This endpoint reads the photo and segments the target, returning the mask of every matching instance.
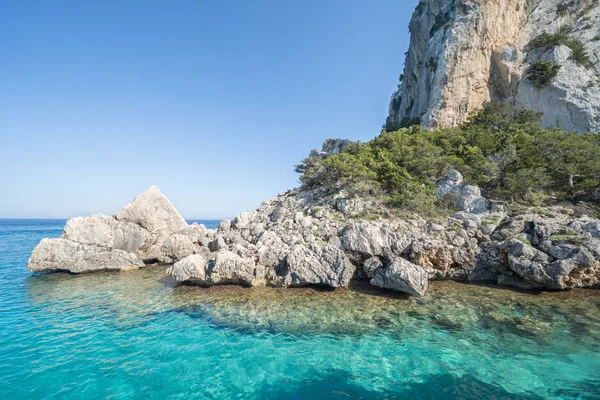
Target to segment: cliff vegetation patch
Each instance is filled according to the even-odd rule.
[[[450,169],[455,169],[463,174],[467,182],[478,185],[488,197],[529,205],[539,205],[548,197],[571,201],[597,201],[600,197],[600,136],[592,134],[579,134],[540,127],[541,113],[513,107],[503,103],[491,103],[471,117],[468,122],[456,128],[441,129],[434,131],[424,130],[417,125],[389,132],[384,131],[374,139],[364,143],[353,143],[342,152],[326,158],[306,158],[295,170],[301,174],[300,181],[307,187],[327,187],[333,190],[344,189],[357,195],[384,197],[389,205],[421,212],[443,208],[442,200],[435,197],[435,184]]]
[[[558,74],[561,68],[561,65],[551,61],[539,61],[532,64],[528,69],[526,73],[526,78],[540,88],[545,87],[551,83]]]
[[[578,40],[571,36],[572,28],[566,25],[564,25],[556,34],[550,34],[545,32],[537,36],[529,42],[527,49],[530,50],[540,49],[544,50],[548,50],[561,45],[568,46],[571,50],[574,58],[578,63],[587,68],[593,68],[594,66],[583,44]]]

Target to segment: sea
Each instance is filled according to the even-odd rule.
[[[152,266],[134,271],[72,275],[65,273],[31,273],[25,269],[30,252],[43,237],[60,237],[65,220],[22,220],[0,220],[0,399],[600,399],[600,290],[582,289],[565,292],[529,292],[451,282],[432,282],[428,294],[418,298],[375,288],[364,282],[355,282],[349,287],[335,290],[318,287],[287,289],[224,286],[209,288],[177,285],[166,274],[166,266]],[[214,228],[219,221],[197,221]]]

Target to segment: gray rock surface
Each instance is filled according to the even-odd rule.
[[[187,224],[183,218],[170,202],[160,191],[157,186],[152,186],[121,209],[115,216],[117,220],[130,222],[134,223],[151,232],[162,232],[171,233],[185,228]]]
[[[174,279],[179,282],[192,282],[202,284],[206,283],[206,269],[208,261],[205,257],[199,254],[191,255],[177,262],[167,270],[167,273]]]
[[[318,285],[345,287],[354,279],[369,279],[373,285],[418,295],[426,293],[428,280],[443,279],[493,283],[531,289],[563,289],[598,286],[600,282],[600,221],[585,215],[576,216],[573,210],[561,207],[526,209],[508,216],[498,204],[490,205],[477,188],[465,184],[459,173],[452,171],[437,184],[438,195],[456,194],[457,204],[462,210],[452,215],[429,220],[416,215],[397,217],[380,198],[356,198],[342,191],[333,194],[329,188],[292,190],[265,201],[255,210],[238,214],[232,221],[224,220],[215,231],[200,225],[183,225],[179,223],[179,214],[169,207],[170,203],[153,188],[148,195],[129,204],[121,215],[124,219],[98,215],[68,221],[61,239],[45,239],[34,250],[28,264],[31,271],[60,270],[75,272],[136,268],[152,262],[175,263],[167,271],[177,282],[190,282],[206,286],[228,284],[250,286],[265,285],[283,287]],[[142,209],[148,203],[155,204]]]
[[[92,245],[83,244],[60,238],[56,239],[43,239],[34,250],[28,262],[27,267],[31,272],[54,271],[67,271],[73,273],[78,273],[91,271],[112,270],[126,270],[135,268],[144,267],[144,263],[133,254],[123,250],[100,247]]]
[[[481,195],[481,190],[476,186],[463,184],[463,176],[457,170],[450,170],[446,176],[438,181],[436,185],[436,193],[439,197],[446,196],[455,203],[458,210],[465,211],[474,214],[483,214],[489,212],[491,207],[490,202]]]
[[[401,81],[390,103],[388,124],[397,125],[405,119],[419,118],[422,125],[429,128],[455,126],[465,121],[471,113],[491,101],[501,101],[543,112],[542,124],[546,127],[578,132],[600,132],[600,40],[596,40],[600,32],[600,4],[595,0],[566,1],[562,0],[430,0],[419,2],[410,22],[411,37]],[[564,26],[571,27],[570,37],[581,42],[592,64],[586,67],[576,60],[571,49],[565,46],[530,51],[527,46],[532,39],[543,33],[555,34]],[[551,61],[561,65],[558,75],[547,87],[539,88],[526,78],[527,69],[536,61]],[[558,7],[566,7],[562,13]]]
[[[145,266],[144,261],[174,262],[187,256],[201,251],[200,238],[210,236],[209,231],[202,225],[188,226],[177,211],[163,194],[154,185],[120,210],[116,216],[93,215],[88,217],[77,217],[67,221],[61,239],[44,239],[33,251],[27,266],[30,271],[62,270],[77,273],[100,270],[117,270]]]
[[[371,282],[373,285],[420,296],[424,295],[428,287],[428,274],[423,268],[408,261],[402,258],[396,258],[387,266],[378,270]]]
[[[122,250],[133,253],[150,237],[149,231],[131,222],[119,221],[113,217],[101,215],[94,215],[87,217],[78,217],[68,220],[65,226],[62,238],[70,241],[94,246],[110,248]]]
[[[326,140],[325,140],[320,151],[316,149],[313,149],[308,157],[326,157],[338,153],[342,152],[351,142],[350,140],[344,139],[331,138]]]

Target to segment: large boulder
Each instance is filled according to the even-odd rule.
[[[170,202],[156,187],[153,186],[119,211],[116,216],[94,215],[87,217],[77,217],[67,221],[61,239],[44,239],[33,251],[28,264],[28,269],[32,271],[64,270],[76,273],[100,270],[118,270],[144,266],[146,262],[172,262],[198,252],[200,247],[199,240],[209,234],[205,227],[201,226],[190,228]]]
[[[326,285],[332,287],[342,287],[348,285],[355,272],[355,268],[341,248],[328,244],[315,251],[303,245],[296,245],[287,256],[286,261],[286,266],[281,275],[280,284],[287,286],[303,286],[313,284],[317,284]]]
[[[179,282],[188,282],[205,286],[219,285],[224,284],[236,284],[246,286],[254,286],[258,284],[264,284],[264,277],[256,276],[256,266],[253,260],[248,258],[242,257],[234,253],[227,250],[220,250],[209,260],[205,257],[199,254],[191,255],[179,261],[167,270],[167,273],[174,279]]]
[[[206,269],[208,261],[205,257],[199,254],[191,255],[177,262],[167,270],[167,273],[178,282],[190,282],[202,284],[206,284]]]
[[[454,202],[458,210],[474,214],[483,214],[489,212],[491,207],[490,202],[481,195],[481,190],[476,186],[463,184],[463,176],[457,170],[450,170],[447,175],[438,181],[436,185],[436,193],[438,197],[448,196],[449,200]]]
[[[87,217],[77,217],[67,221],[61,238],[83,244],[101,247],[123,250],[131,253],[135,253],[142,243],[148,239],[150,235],[149,231],[133,223],[124,221],[119,221],[113,217],[101,215],[94,215]]]
[[[158,231],[172,233],[184,228],[188,225],[183,218],[171,203],[160,191],[157,186],[152,186],[121,209],[115,216],[117,220],[132,222],[152,232]]]
[[[78,273],[91,271],[114,270],[125,270],[135,268],[143,267],[144,263],[133,254],[122,250],[96,246],[79,243],[64,239],[60,238],[56,239],[43,239],[35,249],[30,258],[27,265],[28,270],[33,272],[52,271],[67,271],[73,273]]]
[[[402,258],[395,258],[387,267],[378,269],[374,277],[371,281],[371,284],[384,288],[405,292],[409,294],[421,296],[424,295],[428,287],[428,274],[425,269]]]

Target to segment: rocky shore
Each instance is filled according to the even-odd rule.
[[[600,221],[565,207],[528,208],[509,213],[502,206],[482,197],[478,187],[463,184],[461,175],[453,170],[437,184],[438,195],[451,195],[460,211],[450,216],[428,219],[418,215],[402,215],[387,207],[377,199],[355,198],[344,192],[324,188],[309,190],[300,188],[286,192],[264,202],[254,211],[241,213],[232,220],[223,220],[217,229],[209,229],[199,224],[188,225],[168,199],[154,185],[113,216],[95,215],[68,220],[61,238],[42,240],[34,250],[27,265],[30,271],[66,271],[74,273],[102,270],[124,270],[157,263],[171,264],[167,271],[175,281],[207,286],[229,284],[249,286],[297,287],[311,285],[347,287],[353,279],[369,281],[372,285],[415,295],[425,295],[430,280],[449,280],[492,283],[526,289],[563,289],[598,286],[600,282]],[[321,157],[344,148],[339,142],[327,141],[320,152],[313,152],[313,156]]]

